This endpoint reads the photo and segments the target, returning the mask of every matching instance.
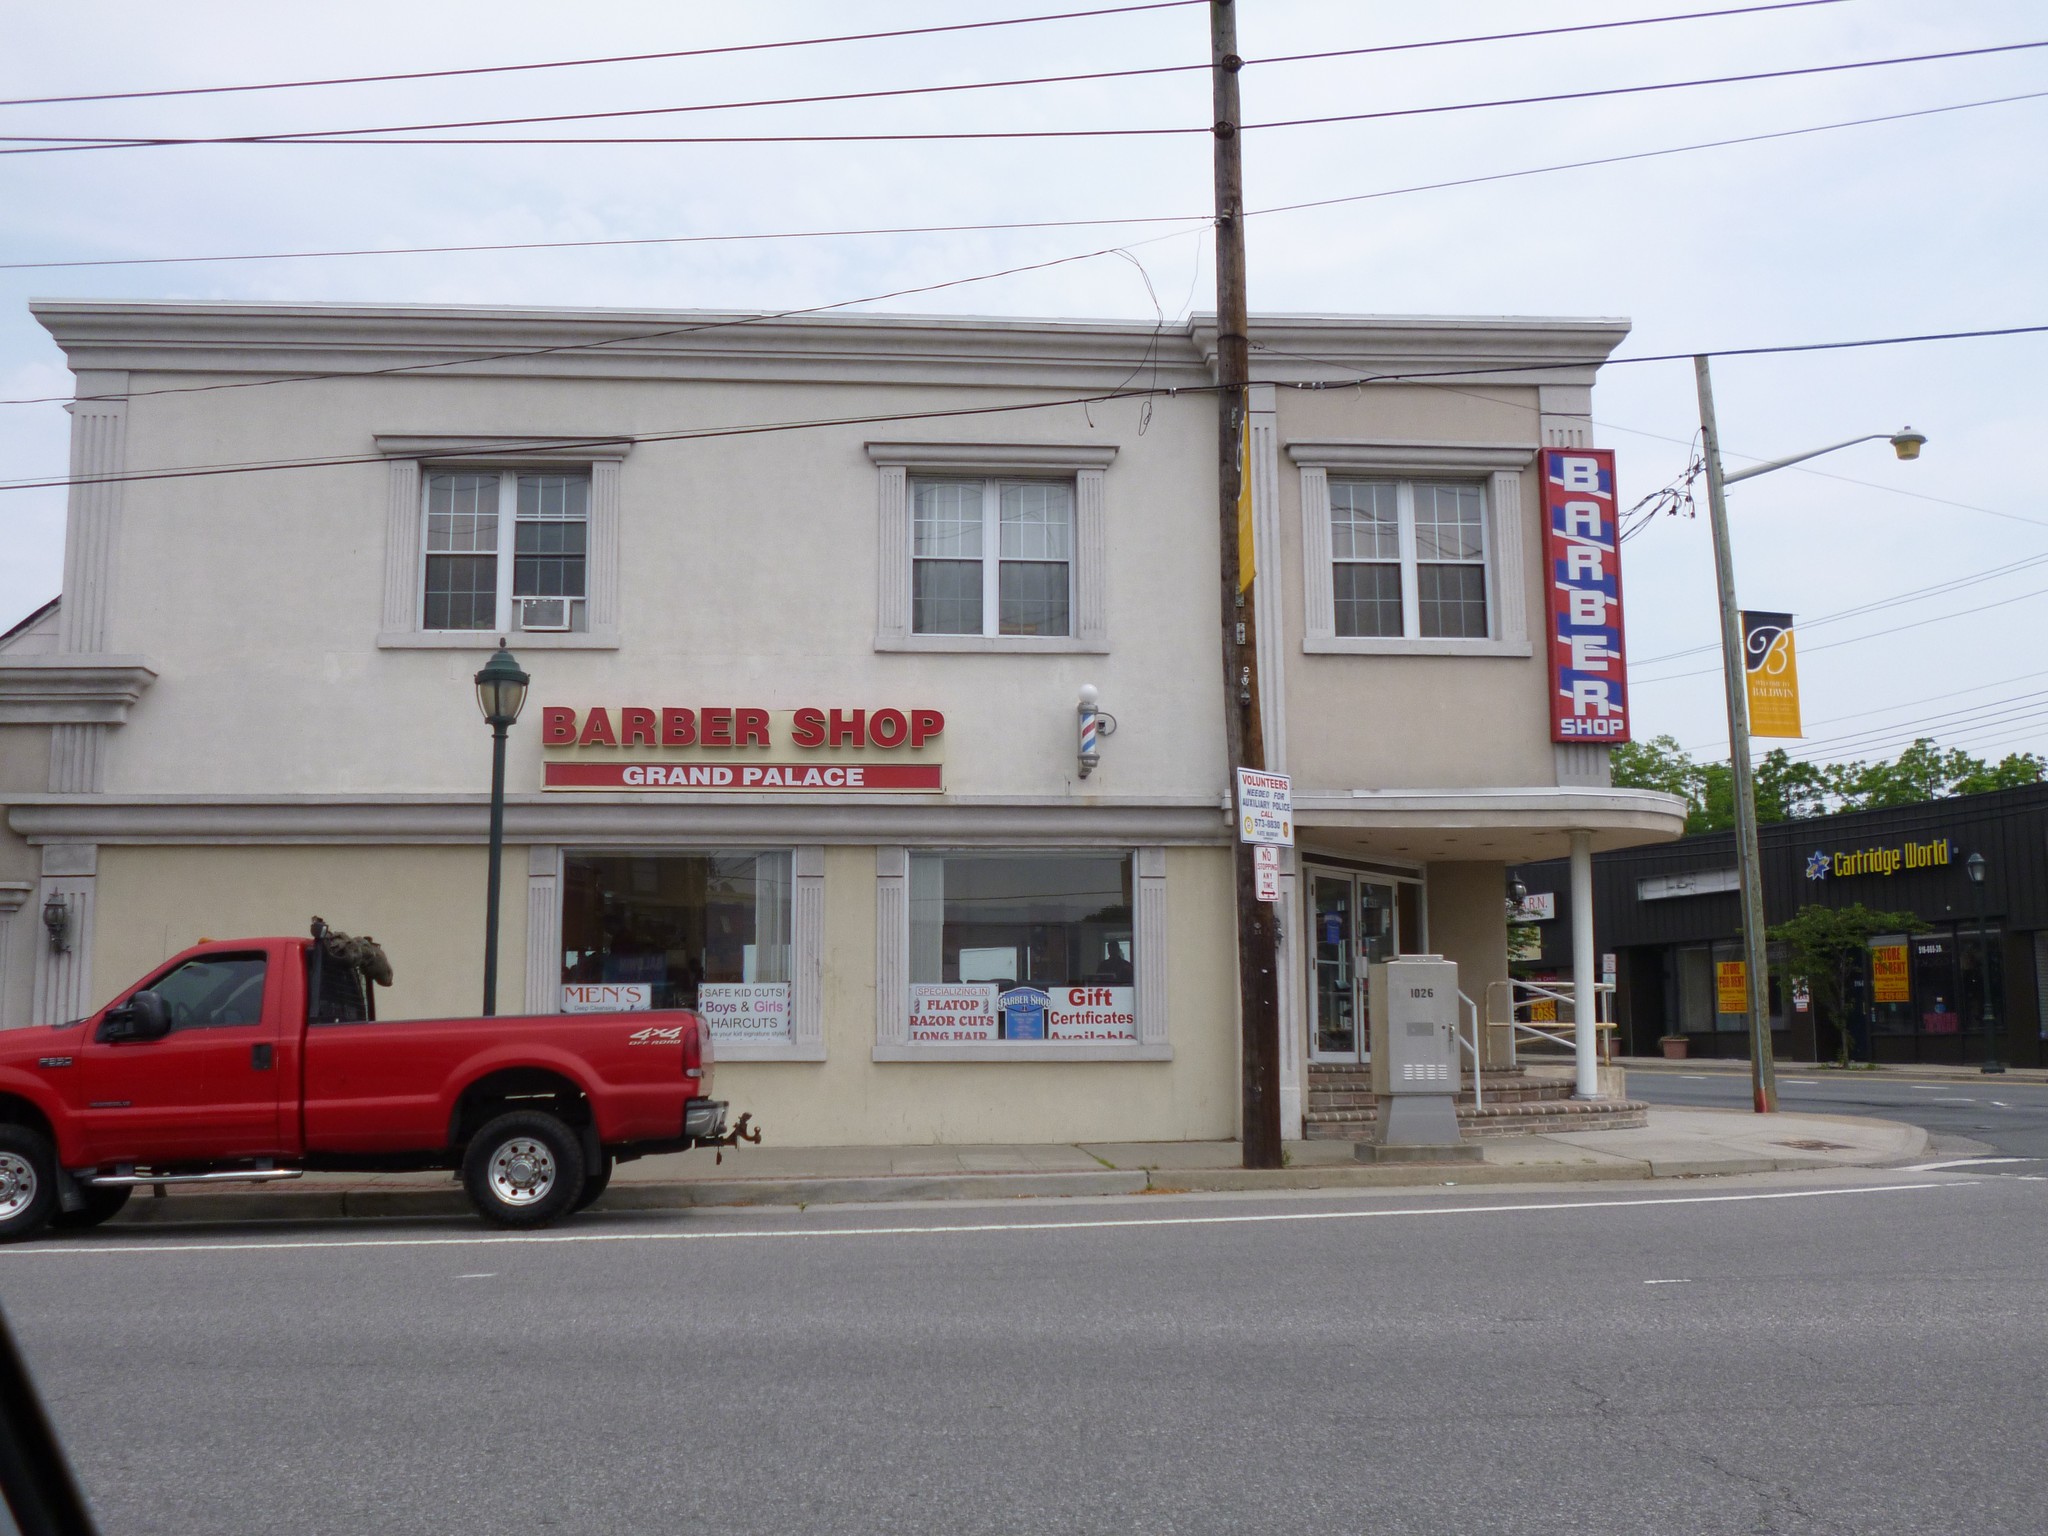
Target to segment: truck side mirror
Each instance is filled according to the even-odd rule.
[[[98,1036],[102,1041],[156,1040],[170,1033],[172,1022],[169,1007],[157,993],[146,989],[136,993],[125,1003],[108,1010]]]

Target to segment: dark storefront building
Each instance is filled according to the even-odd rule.
[[[1831,1059],[1847,1027],[1856,1058],[1882,1062],[1977,1063],[1995,1039],[1997,1059],[2014,1065],[2048,1065],[2048,1003],[2041,986],[2048,969],[2048,784],[1761,827],[1760,842],[1767,924],[1780,924],[1810,904],[1914,914],[1925,929],[1873,935],[1848,976],[1843,1020],[1824,1015],[1802,991],[1771,983],[1774,1049],[1787,1060]],[[1732,833],[1723,832],[1595,856],[1595,925],[1603,972],[1612,963],[1619,1048],[1627,1054],[1658,1055],[1664,1037],[1684,1036],[1689,1056],[1747,1056],[1748,1020],[1739,999],[1742,955]],[[1525,945],[1513,968],[1522,977],[1570,974],[1569,867],[1561,860],[1521,867],[1517,875],[1527,889]],[[1966,863],[1974,852],[1985,859],[1982,887],[1972,884]],[[1984,1024],[1987,968],[1992,1025]]]

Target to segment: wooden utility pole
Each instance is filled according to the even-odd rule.
[[[1217,343],[1222,625],[1227,750],[1231,766],[1264,769],[1254,603],[1249,572],[1240,565],[1240,494],[1248,465],[1248,306],[1245,277],[1238,57],[1233,0],[1211,0],[1217,296]],[[1276,907],[1257,899],[1253,847],[1237,836],[1235,810],[1231,813],[1241,1026],[1243,1163],[1248,1169],[1281,1167]]]

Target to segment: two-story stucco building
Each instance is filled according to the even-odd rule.
[[[1231,1138],[1239,1127],[1231,846],[1218,643],[1213,327],[879,316],[785,319],[697,312],[50,301],[33,307],[77,374],[64,592],[0,642],[0,1024],[75,1018],[195,938],[302,931],[312,916],[383,941],[397,968],[386,1017],[475,1012],[480,996],[490,744],[469,680],[503,636],[534,681],[510,741],[500,1009],[696,1005],[722,1035],[720,1090],[787,1144]],[[1502,897],[1507,864],[1677,836],[1683,809],[1667,796],[1609,788],[1604,745],[1553,744],[1536,458],[1544,446],[1587,446],[1594,375],[1627,326],[1607,320],[1273,317],[1255,320],[1251,436],[1263,725],[1269,766],[1293,776],[1298,827],[1281,903],[1284,1133],[1300,1135],[1309,1069],[1363,1053],[1366,961],[1398,951],[1446,954],[1474,999],[1508,974]],[[1089,684],[1117,726],[1086,776],[1076,758],[1076,702]],[[1332,378],[1453,371],[1455,378],[1312,389]],[[1141,384],[1149,398],[1079,402]]]

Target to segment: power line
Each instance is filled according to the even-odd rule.
[[[905,235],[1177,223],[1209,218],[1207,214],[1135,216],[1118,219],[1041,220],[955,225],[883,227],[590,240],[339,249],[197,256],[137,257],[0,263],[0,270],[49,270],[73,268],[472,253]],[[1615,164],[2047,98],[2044,90],[1649,150],[1439,181],[1251,210],[1245,216],[1257,217]],[[1615,430],[1656,438],[1661,435],[1614,425]],[[1326,359],[1307,358],[1339,367],[1349,366]],[[1803,473],[1825,473],[1801,467]]]
[[[1961,709],[1938,712],[1911,723],[1901,723],[1842,734],[1834,737],[1810,737],[1803,740],[1800,752],[1820,752],[1867,751],[1909,733],[1915,736],[1983,725],[2017,712],[2035,713],[2048,711],[2048,703],[2038,702],[2048,695],[2048,688],[2010,696]]]
[[[791,39],[639,54],[447,69],[218,86],[177,88],[0,100],[0,107],[181,97],[439,79],[682,59],[992,29],[1031,24],[1130,14],[1202,4],[1208,0],[1154,0],[1144,3],[1115,7],[801,39]]]
[[[591,350],[790,319],[982,282],[1121,253],[1126,247],[1116,246],[880,294],[762,314],[747,315],[595,340],[460,356],[369,370],[312,373],[191,385],[173,386],[106,395],[76,396],[79,401],[98,402],[259,387],[342,378],[361,378],[410,374],[471,364]],[[1200,232],[1206,224],[1129,244],[1141,246]],[[0,401],[0,405],[55,403],[65,397],[27,397]]]
[[[36,136],[5,136],[0,142],[61,143],[100,148],[141,147],[165,143],[222,142],[283,143],[339,137],[356,138],[372,135],[438,133],[455,130],[608,120],[887,99],[1209,71],[1209,63],[1192,63],[975,82],[964,82],[723,102],[703,102],[659,107],[414,123],[357,129],[302,130],[244,139],[180,140],[127,139],[112,134],[59,139]],[[1243,61],[1246,68],[1571,34],[1838,4],[1844,0],[1781,0],[1778,4],[1335,50]]]
[[[1924,703],[1945,700],[1964,694],[2048,676],[2048,668],[2009,678],[1963,688],[1947,690],[1938,694],[1808,722],[1812,726],[1826,725],[1852,719],[1865,718],[1874,714],[1895,713]],[[1689,745],[1682,749],[1689,753],[1718,749],[1725,744],[1719,740]]]
[[[351,146],[376,145],[532,146],[541,145],[919,143],[1169,137],[1212,134],[1211,125],[1176,127],[1062,128],[813,134],[545,136],[421,136],[406,134],[340,137],[273,135],[110,137],[0,136],[12,148],[0,149],[0,155],[42,154],[101,149],[220,145]],[[1243,131],[1381,121],[1477,110],[1601,99],[1657,92],[1793,78],[2006,53],[2048,47],[2048,39],[1960,50],[1609,88],[1243,124]]]
[[[1814,618],[1798,621],[1797,630],[1808,631],[1829,624],[1911,602],[1942,595],[2016,572],[2048,563],[2048,552],[2028,557],[1924,587],[1909,590]],[[1717,651],[1720,642],[1713,642],[1641,659],[1632,664],[1647,667],[1671,660]]]
[[[582,441],[597,444],[637,443],[741,436],[825,427],[980,416],[1075,405],[1083,406],[1121,400],[1213,393],[1222,386],[1206,383],[1116,390],[1052,400],[1020,402],[1006,405],[959,408],[917,412],[762,423],[651,434],[607,434],[566,444],[558,437],[534,446],[571,447]],[[163,470],[126,472],[109,475],[52,477],[43,479],[0,481],[0,491],[65,488],[78,485],[119,484],[247,472],[327,467],[385,461],[385,455],[358,456],[350,455],[227,464],[195,465]],[[1716,356],[1778,354],[1898,345],[1907,343],[2048,332],[2048,325],[1989,330],[1923,334],[1826,343],[1787,344],[1720,351],[1651,355],[1605,360],[1608,366],[1632,363],[1688,360],[1698,355]],[[1343,382],[1343,388],[1356,384],[1425,381],[1441,376],[1508,371],[1537,371],[1566,367],[1581,368],[1599,363],[1595,358],[1566,363],[1500,363],[1474,368],[1374,374]],[[750,323],[773,317],[755,316],[711,323],[701,327],[682,327],[659,334],[672,335],[694,330]],[[420,364],[399,368],[307,377],[359,378],[409,371]],[[535,351],[566,351],[607,344],[598,342],[537,349],[506,355],[525,356]],[[509,451],[506,444],[487,444],[495,452]],[[1314,389],[1326,386],[1313,384],[1292,387]],[[1117,248],[1093,254],[1115,254]],[[816,311],[787,311],[791,315]],[[2038,592],[2021,595],[2025,597],[2044,595]],[[1069,256],[1060,262],[1085,258]],[[1831,649],[1831,644],[1809,649]],[[1677,680],[1673,677],[1646,681]],[[1155,241],[1176,237],[1158,236]],[[1900,629],[1919,627],[1916,623]],[[1708,675],[1699,673],[1676,676]]]
[[[1972,608],[1931,617],[1815,646],[1802,648],[1805,654],[1811,654],[1894,634],[1957,618],[1969,617],[2018,602],[2048,594],[2048,587]],[[1653,678],[1631,679],[1638,686],[1699,677],[1719,675],[1722,669],[1716,667]]]

